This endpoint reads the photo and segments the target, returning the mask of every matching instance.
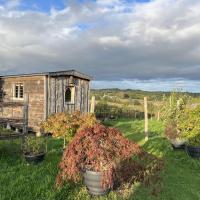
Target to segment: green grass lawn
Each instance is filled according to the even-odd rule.
[[[109,193],[108,196],[95,199],[106,199],[111,200],[124,199],[147,200],[200,200],[200,161],[192,159],[184,152],[178,151],[174,152],[169,143],[163,136],[163,127],[162,122],[150,121],[150,139],[146,142],[144,141],[143,126],[143,121],[121,120],[116,121],[107,121],[106,125],[117,127],[123,132],[126,137],[139,143],[145,150],[154,155],[164,158],[165,162],[165,169],[162,173],[162,191],[156,196],[151,195],[151,188],[145,188],[142,184],[138,183],[134,184],[131,189],[124,190],[123,197],[119,191]],[[49,149],[44,162],[38,165],[28,165],[24,160],[19,151],[21,145],[17,142],[10,143],[5,141],[0,141],[0,200],[67,200],[69,199],[74,200],[81,199],[79,200],[91,199],[84,185],[80,184],[66,183],[62,189],[55,189],[54,185],[56,176],[58,171],[58,164],[61,158],[62,154],[61,150],[62,146],[62,141],[60,140],[49,139]]]

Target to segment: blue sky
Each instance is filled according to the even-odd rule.
[[[43,1],[39,0],[23,0],[21,5],[21,9],[29,9],[38,10],[46,12],[49,12],[52,7],[54,7],[56,9],[60,10],[64,8],[65,6],[65,2],[62,0],[41,0]]]
[[[62,9],[64,8],[66,3],[65,2],[64,0],[22,0],[19,6],[17,6],[18,9],[25,10],[38,10],[44,12],[49,12],[51,9],[53,7],[57,9]],[[0,0],[0,4],[4,5],[6,4],[6,0]]]
[[[176,1],[168,0],[70,0],[0,0],[0,74],[32,73],[36,72],[74,69],[90,75],[94,77],[93,87],[100,88],[111,87],[145,89],[150,90],[169,90],[175,87],[180,87],[180,81],[183,89],[191,91],[200,92],[200,55],[200,1],[192,0],[180,0]]]
[[[56,9],[61,10],[65,8],[68,4],[69,2],[73,2],[73,1],[77,3],[83,4],[90,1],[91,2],[96,2],[96,0],[61,0],[22,0],[19,2],[21,2],[18,8],[22,10],[32,10],[37,11],[48,12],[50,11],[52,7]],[[149,2],[149,0],[122,0],[121,2],[129,4],[130,3],[137,2],[142,3]],[[6,4],[6,0],[0,0],[0,4],[4,5]]]

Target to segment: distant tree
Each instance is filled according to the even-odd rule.
[[[124,100],[125,99],[126,99],[130,98],[129,94],[125,93],[123,95]]]
[[[134,100],[133,104],[134,102],[134,105],[141,105],[140,101],[138,100]]]

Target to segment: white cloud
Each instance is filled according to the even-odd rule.
[[[102,6],[110,6],[121,5],[123,4],[119,1],[121,0],[97,0],[97,4],[101,5]]]
[[[107,36],[103,37],[100,37],[99,40],[100,44],[106,45],[107,47],[107,45],[110,46],[123,46],[127,44],[127,42],[125,41],[123,41],[119,38],[121,37],[113,36]]]

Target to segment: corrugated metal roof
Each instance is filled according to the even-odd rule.
[[[0,78],[4,78],[19,77],[23,77],[38,76],[55,76],[53,77],[58,76],[65,76],[63,75],[73,76],[84,79],[88,80],[92,80],[92,77],[82,73],[75,70],[64,70],[66,71],[62,71],[48,72],[35,73],[25,74],[18,74],[8,75],[0,76]]]

